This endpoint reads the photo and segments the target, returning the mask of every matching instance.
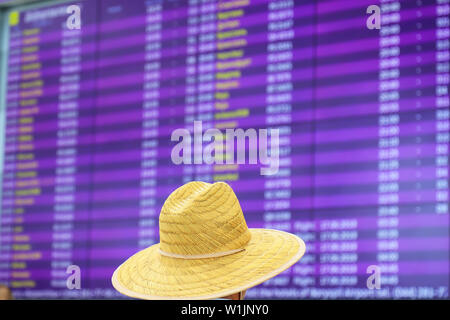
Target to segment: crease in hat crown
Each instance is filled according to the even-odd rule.
[[[217,182],[213,184],[197,181],[186,184],[172,192],[163,205],[159,218],[160,240],[159,249],[163,252],[175,256],[204,256],[215,255],[228,252],[232,253],[244,248],[252,237],[245,220],[238,200],[231,187],[223,182]]]

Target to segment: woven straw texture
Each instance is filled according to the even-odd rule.
[[[300,259],[305,251],[305,243],[295,235],[277,230],[263,229],[248,229],[239,202],[230,186],[222,182],[212,184],[201,182],[191,182],[174,191],[166,200],[160,213],[160,243],[138,252],[123,263],[114,273],[112,280],[113,286],[120,292],[128,296],[144,299],[210,299],[222,297],[250,288],[282,272]]]

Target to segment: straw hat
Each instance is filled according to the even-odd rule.
[[[112,277],[112,283],[116,290],[127,296],[144,299],[211,299],[227,296],[247,289],[277,275],[297,262],[305,253],[305,244],[300,238],[292,234],[276,230],[264,229],[248,229],[238,199],[229,185],[223,182],[211,184],[202,182],[190,182],[175,190],[167,199],[162,207],[159,219],[160,235],[160,242],[136,253],[117,268]]]

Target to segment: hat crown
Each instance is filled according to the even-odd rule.
[[[231,187],[222,181],[213,184],[195,181],[190,182],[175,190],[167,199],[162,207],[159,219],[160,237],[160,249],[165,252],[178,255],[209,255],[243,248],[249,242],[251,237],[238,200]]]

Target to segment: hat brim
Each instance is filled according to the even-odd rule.
[[[305,254],[305,244],[299,237],[283,231],[267,229],[250,229],[251,239],[243,251],[221,257],[197,259],[183,259],[164,256],[159,253],[159,243],[138,252],[132,256],[116,269],[112,277],[112,283],[115,289],[127,296],[142,299],[172,300],[193,299],[212,299],[224,297],[253,287],[279,274],[297,262]]]

